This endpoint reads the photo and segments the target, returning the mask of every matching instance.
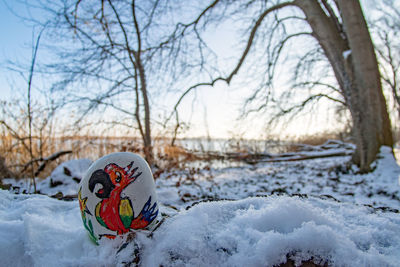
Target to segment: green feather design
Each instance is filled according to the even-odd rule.
[[[121,201],[119,207],[119,212],[120,218],[125,228],[129,229],[133,219],[133,211],[131,203],[129,199],[121,199]]]
[[[100,202],[96,205],[95,212],[96,218],[99,223],[104,227],[108,229],[107,225],[106,224],[100,216],[100,214],[101,202]]]

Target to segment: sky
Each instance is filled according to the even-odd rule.
[[[30,27],[19,18],[16,17],[7,7],[13,1],[5,1],[1,0],[0,3],[0,33],[2,37],[1,48],[1,54],[2,58],[9,56],[14,56],[18,55],[21,51],[25,49],[27,45],[30,45],[32,32]]]
[[[238,120],[243,103],[243,96],[248,96],[251,92],[243,88],[229,87],[220,81],[213,87],[202,87],[188,96],[182,104],[180,108],[182,118],[191,122],[191,128],[184,133],[186,137],[202,137],[209,136],[215,138],[250,138],[261,139],[266,137],[265,116],[255,116],[242,120]],[[30,62],[32,51],[32,28],[14,15],[7,6],[18,9],[15,5],[15,1],[9,0],[0,0],[0,36],[5,36],[0,43],[0,85],[1,99],[7,99],[14,93],[16,85],[22,88],[26,87],[26,82],[18,75],[7,70],[6,60],[16,60]],[[275,135],[288,136],[298,136],[304,134],[317,132],[332,128],[327,119],[327,114],[333,115],[331,110],[324,110],[312,117],[296,119],[285,128],[270,129]],[[217,53],[226,54],[238,52],[233,49],[234,37],[231,33],[232,29],[224,25],[220,25],[208,38],[211,46]],[[170,107],[174,104],[177,98],[171,100]],[[19,94],[25,94],[24,89]],[[39,51],[38,57],[42,56]]]
[[[9,61],[26,62],[30,62],[32,57],[32,44],[33,36],[32,34],[34,29],[20,18],[17,17],[8,7],[16,8],[17,6],[14,0],[0,0],[0,36],[2,36],[0,43],[0,85],[1,99],[5,99],[9,98],[16,93],[21,94],[26,93],[22,91],[15,92],[15,87],[27,88],[26,81],[20,75],[8,69],[10,66]],[[26,72],[23,76],[27,77]]]

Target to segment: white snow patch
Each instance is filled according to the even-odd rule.
[[[313,198],[303,199],[296,197],[279,196],[266,198],[250,198],[243,200],[202,203],[180,213],[161,226],[154,236],[153,240],[141,238],[146,247],[143,254],[143,266],[270,266],[286,262],[287,254],[298,264],[305,260],[309,260],[313,258],[314,262],[325,262],[333,266],[396,266],[400,261],[400,216],[389,215],[384,213],[372,214],[370,209],[353,205],[341,204],[335,202]]]
[[[58,192],[62,192],[64,196],[69,195],[77,195],[78,185],[80,181],[92,162],[90,159],[80,159],[78,160],[71,160],[64,162],[58,166],[54,169],[50,176],[44,179],[36,179],[36,188],[40,193],[52,196],[58,193]],[[3,184],[11,184],[19,187],[19,192],[32,192],[33,190],[30,179],[23,179],[17,180],[12,178],[3,179]]]
[[[90,240],[86,231],[83,226],[80,214],[79,206],[77,201],[69,202],[61,201],[50,198],[46,196],[36,195],[15,195],[7,191],[0,190],[0,266],[108,266],[113,264],[114,260],[113,254],[118,241],[112,240],[106,240],[99,246],[94,245]]]
[[[317,263],[327,263],[333,266],[396,266],[400,261],[400,215],[395,213],[376,212],[371,208],[313,198],[304,199],[298,197],[274,196],[266,198],[249,198],[242,200],[201,203],[188,210],[173,214],[150,238],[144,233],[137,234],[136,242],[141,249],[141,266],[270,266],[285,262],[287,255],[298,263],[311,259]],[[116,266],[132,259],[133,250],[132,243],[118,254],[117,252],[122,243],[122,239],[111,240],[102,239],[99,247],[92,243],[82,225],[77,201],[69,202],[61,201],[38,195],[15,195],[7,191],[0,190],[0,266]]]
[[[80,159],[78,160],[70,160],[63,163],[56,168],[54,170],[51,175],[41,182],[38,188],[41,192],[48,195],[52,195],[57,193],[61,191],[65,195],[72,195],[77,194],[77,189],[79,183],[86,171],[93,162],[89,159]],[[59,186],[51,187],[50,179],[54,185],[55,182]]]
[[[342,54],[345,60],[347,60],[347,58],[351,55],[352,51],[351,50],[347,50],[342,53]]]

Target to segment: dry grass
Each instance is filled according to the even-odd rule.
[[[54,137],[38,138],[34,136],[32,149],[34,159],[45,158],[60,151],[72,150],[72,153],[64,155],[56,160],[48,162],[45,169],[37,175],[40,178],[46,178],[58,165],[67,160],[87,158],[94,160],[110,153],[127,151],[143,155],[142,150],[142,143],[140,138],[130,137],[114,137],[92,136],[65,136],[60,138]],[[2,134],[0,137],[0,156],[4,156],[7,167],[15,174],[16,178],[28,177],[32,176],[31,165],[27,165],[31,160],[28,143],[28,139],[22,140],[17,139],[9,134]],[[179,167],[183,166],[185,162],[189,162],[198,159],[193,153],[180,146],[171,146],[168,139],[161,139],[159,138],[154,140],[154,153],[156,156],[157,165],[161,168],[168,169],[174,167]],[[33,162],[33,171],[37,170],[41,162]]]
[[[342,136],[340,134],[334,133],[322,133],[320,134],[308,135],[296,138],[293,142],[307,145],[314,145],[312,146],[320,145],[324,144],[326,141],[331,140],[338,140],[342,139]]]
[[[314,146],[321,145],[328,141],[329,140],[336,140],[349,141],[349,136],[350,135],[341,133],[333,132],[322,132],[324,133],[320,133],[311,135],[306,135],[299,137],[290,140],[289,145],[287,145],[286,152],[299,152],[297,151],[305,146],[303,145],[307,145]]]
[[[163,158],[169,161],[191,161],[199,159],[191,152],[184,148],[180,146],[172,146],[169,144],[165,144],[161,146],[162,150],[159,153],[159,158]]]
[[[65,150],[72,150],[72,154],[68,154],[48,163],[43,171],[39,175],[40,178],[47,177],[55,167],[64,161],[72,159],[86,158],[95,159],[110,153],[118,151],[128,151],[138,153],[141,151],[141,144],[136,138],[120,138],[106,137],[84,136],[68,136],[60,138],[50,137],[43,138],[33,137],[32,149],[33,159],[45,158],[57,152]],[[28,143],[28,139],[21,140],[17,139],[9,134],[4,134],[0,136],[0,153],[6,160],[6,165],[16,174],[17,178],[22,177],[30,177],[32,172],[31,166],[27,165],[31,160]],[[42,161],[33,162],[33,170],[36,171]]]
[[[64,161],[72,159],[87,158],[94,160],[110,153],[115,152],[127,151],[142,154],[142,144],[140,138],[118,137],[86,136],[65,136],[60,138],[52,137],[33,138],[33,158],[47,157],[57,152],[64,150],[72,150],[72,153],[61,157],[54,161],[48,163],[45,169],[39,175],[40,178],[44,178],[50,175],[52,170]],[[174,167],[184,167],[186,163],[201,159],[202,160],[207,160],[207,154],[210,160],[217,152],[221,154],[228,152],[255,153],[259,152],[258,150],[263,150],[262,143],[252,143],[241,140],[228,140],[225,146],[228,151],[217,151],[213,154],[209,151],[197,152],[189,150],[181,146],[171,146],[168,139],[159,138],[154,140],[154,152],[158,168],[167,169]],[[19,177],[31,177],[31,170],[25,166],[31,159],[27,144],[28,140],[21,141],[16,139],[9,134],[4,134],[0,136],[0,153],[6,160],[7,166]],[[324,134],[298,138],[293,142],[311,145],[318,145],[323,143],[330,139],[338,139],[338,136],[333,134]],[[297,150],[296,145],[290,145],[284,150],[291,151]],[[41,162],[35,162],[33,167],[35,171]]]
[[[184,139],[180,144],[182,145],[172,146],[169,144],[170,140],[166,138],[158,138],[154,139],[154,152],[157,169],[161,171],[167,170],[173,168],[185,168],[189,166],[191,162],[199,160],[204,161],[209,161],[227,153],[252,154],[262,153],[266,151],[273,153],[292,152],[298,151],[302,144],[315,146],[320,145],[331,139],[335,139],[344,140],[344,135],[336,133],[324,133],[316,135],[311,135],[299,137],[288,142],[287,140],[277,141],[270,140],[262,141],[253,140],[251,143],[249,140],[220,140],[222,145],[214,147],[215,151],[199,151],[195,149],[191,150],[186,148]],[[84,136],[65,136],[60,138],[47,136],[41,138],[35,137],[33,140],[33,158],[46,157],[63,150],[72,150],[72,153],[63,156],[54,161],[48,163],[45,169],[40,173],[39,177],[44,178],[49,176],[53,169],[63,162],[72,159],[88,158],[93,160],[113,152],[127,151],[137,153],[142,155],[142,143],[140,138],[124,137]],[[0,134],[0,155],[6,159],[6,164],[17,177],[31,177],[31,169],[24,167],[31,159],[29,152],[27,148],[28,140],[18,140],[9,134]],[[202,147],[201,140],[190,140],[192,147]],[[40,162],[34,164],[34,169],[38,169]]]

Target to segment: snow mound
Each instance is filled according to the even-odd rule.
[[[78,160],[71,160],[64,162],[55,168],[49,177],[39,182],[37,187],[40,192],[49,195],[53,195],[61,191],[65,195],[76,195],[77,191],[78,185],[86,171],[93,162],[89,159],[80,159]]]
[[[36,178],[36,187],[38,192],[51,196],[55,195],[60,192],[61,192],[63,196],[72,196],[77,195],[78,185],[86,171],[93,162],[89,159],[80,159],[76,160],[70,160],[62,163],[54,169],[50,176],[41,180]],[[8,184],[12,185],[12,191],[19,193],[23,192],[24,193],[33,192],[33,188],[31,179],[21,179],[7,178],[2,180],[4,184]]]
[[[400,261],[400,218],[399,214],[375,213],[369,208],[314,198],[304,199],[296,197],[277,196],[265,198],[252,198],[236,201],[227,201],[203,203],[179,214],[163,224],[155,234],[153,240],[143,239],[146,248],[143,254],[143,266],[271,266],[285,262],[288,255],[297,265],[303,261],[312,259],[316,263],[327,263],[331,266],[397,266]]]
[[[378,174],[377,176],[373,178],[376,179],[380,181],[380,182],[387,183],[391,184],[392,186],[395,185],[396,181],[396,177],[400,177],[400,167],[396,160],[395,156],[393,155],[392,148],[386,146],[382,146],[384,147],[381,147],[380,152],[378,155],[378,160],[371,164],[376,164],[376,168],[373,173]],[[369,174],[370,177],[373,174]]]
[[[384,212],[375,213],[373,209],[351,204],[339,203],[324,199],[277,196],[265,198],[249,198],[242,200],[201,203],[168,218],[150,237],[144,232],[138,232],[134,241],[121,247],[124,241],[118,238],[114,240],[100,239],[100,246],[94,245],[90,240],[83,226],[77,201],[67,202],[54,199],[41,195],[16,195],[0,189],[0,266],[122,266],[135,260],[132,253],[140,255],[140,266],[270,266],[285,262],[288,256],[297,263],[311,259],[316,263],[326,262],[333,266],[397,266],[400,261],[400,214]]]
[[[106,243],[101,246],[96,246],[92,244],[82,224],[79,207],[77,201],[69,202],[61,201],[40,195],[16,195],[4,190],[0,190],[0,266],[97,266],[106,266],[112,264],[112,248],[113,242]]]

